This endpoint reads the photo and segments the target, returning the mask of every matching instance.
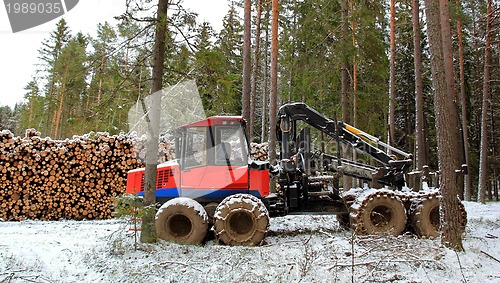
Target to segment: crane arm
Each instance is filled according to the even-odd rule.
[[[381,163],[386,167],[391,169],[402,170],[409,167],[412,163],[412,155],[394,147],[382,142],[377,138],[356,128],[341,121],[332,120],[310,107],[303,103],[289,103],[280,107],[278,112],[277,127],[277,136],[280,141],[285,137],[290,130],[290,122],[299,120],[304,122],[335,139],[345,144],[352,146],[358,151],[367,155]],[[403,157],[402,160],[398,160],[395,155],[388,154],[378,147],[380,146],[389,150]],[[287,147],[285,146],[285,152]],[[285,156],[287,159],[289,156]]]

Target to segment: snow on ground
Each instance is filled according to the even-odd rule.
[[[0,282],[413,282],[500,282],[500,203],[481,204],[466,202],[468,224],[464,241],[466,252],[456,253],[440,245],[440,239],[419,239],[411,235],[403,235],[396,237],[367,237],[353,236],[350,231],[341,230],[334,216],[313,215],[272,218],[270,232],[264,245],[259,247],[235,247],[219,245],[213,239],[200,246],[187,246],[164,242],[153,244],[138,244],[138,250],[134,250],[134,232],[130,230],[130,224],[123,220],[87,221],[64,221],[52,222],[44,221],[0,222]]]

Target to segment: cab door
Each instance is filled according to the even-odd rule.
[[[187,129],[185,134],[183,152],[183,165],[181,182],[182,184],[182,196],[198,199],[215,200],[219,200],[229,195],[237,193],[248,193],[248,172],[246,139],[240,125],[227,126],[195,127]]]

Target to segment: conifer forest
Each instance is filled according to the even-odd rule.
[[[445,2],[449,15],[449,28],[445,31],[439,24],[438,37],[442,36],[442,48],[446,61],[441,72],[433,67],[433,45],[436,39],[432,25],[432,1],[346,0],[279,0],[277,36],[277,54],[273,54],[272,1],[252,0],[248,22],[244,18],[245,0],[228,0],[227,12],[220,32],[183,6],[183,0],[170,0],[168,4],[163,72],[163,86],[171,86],[185,80],[195,80],[207,115],[244,115],[249,124],[251,142],[264,143],[270,140],[270,118],[277,113],[271,100],[276,98],[277,106],[290,101],[304,102],[327,116],[342,120],[392,145],[413,153],[416,169],[426,165],[437,171],[440,165],[439,152],[443,145],[439,140],[439,115],[436,91],[441,90],[438,81],[445,82],[453,102],[452,107],[456,117],[456,147],[460,147],[459,164],[467,164],[467,183],[461,195],[468,200],[497,200],[500,179],[500,2],[491,0],[434,1]],[[127,0],[127,7],[114,23],[103,22],[96,26],[96,36],[90,36],[74,30],[62,17],[38,51],[38,63],[31,80],[26,82],[23,102],[12,108],[5,106],[0,107],[0,130],[8,130],[15,136],[24,136],[27,129],[35,129],[43,137],[60,140],[95,132],[107,132],[111,135],[129,132],[128,111],[137,102],[151,94],[156,10],[159,1]],[[277,60],[275,94],[272,82],[272,60]],[[245,45],[244,34],[245,25],[249,23],[250,45]],[[251,60],[244,71],[245,54]],[[447,119],[454,119],[455,115],[446,112]],[[317,135],[315,139],[320,143],[324,137]]]

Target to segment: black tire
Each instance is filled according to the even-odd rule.
[[[440,222],[440,218],[439,199],[436,195],[431,197],[420,200],[417,202],[412,203],[410,217],[411,222],[416,234],[421,237],[435,238],[440,236],[440,231],[441,227]],[[463,203],[459,200],[460,221],[461,230],[462,234],[465,230],[467,220],[467,215]]]
[[[267,233],[269,226],[269,215],[267,209],[260,199],[254,196],[246,194],[238,194],[229,196],[222,201],[217,208],[214,217],[215,221],[214,226],[216,237],[225,244],[230,245],[255,246],[261,244]]]
[[[208,230],[208,217],[206,212],[200,204],[194,200],[189,198],[180,197],[171,200],[163,204],[157,212],[155,221],[157,234],[159,238],[168,241],[184,244],[201,244]]]
[[[417,202],[412,203],[410,211],[410,221],[414,229],[416,234],[421,237],[434,238],[439,237],[440,233],[440,223],[439,202],[439,198],[435,196],[433,197],[427,198],[420,200]]]
[[[341,229],[347,229],[345,230],[351,229],[350,214],[350,208],[352,204],[353,204],[360,192],[355,190],[351,190],[342,194],[342,198],[344,205],[345,209],[347,213],[337,214],[336,217],[337,220]]]
[[[357,207],[353,211],[350,215],[351,223],[356,233],[361,234],[379,234],[400,235],[404,230],[407,222],[406,211],[400,199],[394,193],[386,191],[377,191],[377,192],[367,195]]]

